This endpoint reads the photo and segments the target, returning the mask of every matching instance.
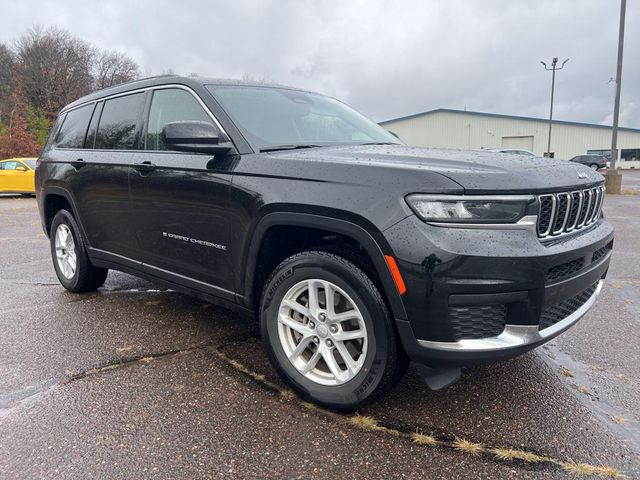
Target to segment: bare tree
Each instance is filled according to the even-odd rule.
[[[75,99],[91,91],[93,85],[92,64],[95,57],[95,49],[85,41],[75,38],[67,31],[53,27],[46,29],[34,27],[17,40],[15,47],[16,53],[18,79],[26,100],[34,108],[43,112],[52,118],[65,105]]]
[[[11,93],[15,86],[15,69],[16,65],[14,56],[11,50],[4,44],[0,44],[0,123],[7,124],[9,123],[10,110],[12,110]]]
[[[94,67],[94,85],[96,89],[101,89],[136,79],[140,76],[139,66],[130,58],[122,53],[111,51],[104,51],[97,56]]]

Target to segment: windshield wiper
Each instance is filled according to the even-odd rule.
[[[401,145],[400,143],[396,142],[367,142],[369,143],[364,143],[358,145]]]
[[[283,145],[277,145],[265,147],[258,150],[261,152],[268,152],[282,150],[288,150],[301,149],[306,148],[321,147],[321,145],[313,144],[285,144]]]

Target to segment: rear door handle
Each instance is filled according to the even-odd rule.
[[[86,166],[86,162],[81,158],[79,158],[75,160],[70,162],[74,169],[78,170],[83,167]]]
[[[143,161],[145,162],[138,163],[133,165],[133,168],[137,171],[141,173],[146,173],[155,169],[156,167],[154,164],[149,161]]]

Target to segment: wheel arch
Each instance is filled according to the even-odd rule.
[[[348,238],[360,245],[371,259],[372,267],[379,278],[382,289],[392,313],[396,319],[407,319],[403,303],[385,259],[385,254],[392,254],[391,249],[381,233],[376,231],[372,226],[365,227],[352,221],[321,215],[297,212],[273,212],[265,215],[258,222],[251,235],[251,241],[244,256],[244,283],[239,290],[243,293],[243,298],[238,300],[249,308],[253,308],[256,301],[255,286],[258,263],[262,246],[271,229],[279,227],[301,227],[319,230],[339,235]]]
[[[83,226],[78,216],[78,211],[75,200],[70,192],[63,187],[55,186],[49,186],[44,189],[42,197],[41,214],[42,225],[46,235],[49,236],[51,223],[57,211],[65,207],[69,208],[71,213],[74,217],[79,227],[84,242],[86,243],[86,235],[84,231]]]

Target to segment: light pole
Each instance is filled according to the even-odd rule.
[[[556,71],[562,70],[569,59],[564,60],[560,66],[557,66],[558,58],[554,57],[552,60],[551,67],[548,67],[544,61],[539,61],[544,67],[546,71],[552,71],[551,99],[550,104],[549,126],[548,133],[548,144],[546,156],[551,157],[551,134],[552,130],[553,108],[554,99],[555,79],[555,75]]]

